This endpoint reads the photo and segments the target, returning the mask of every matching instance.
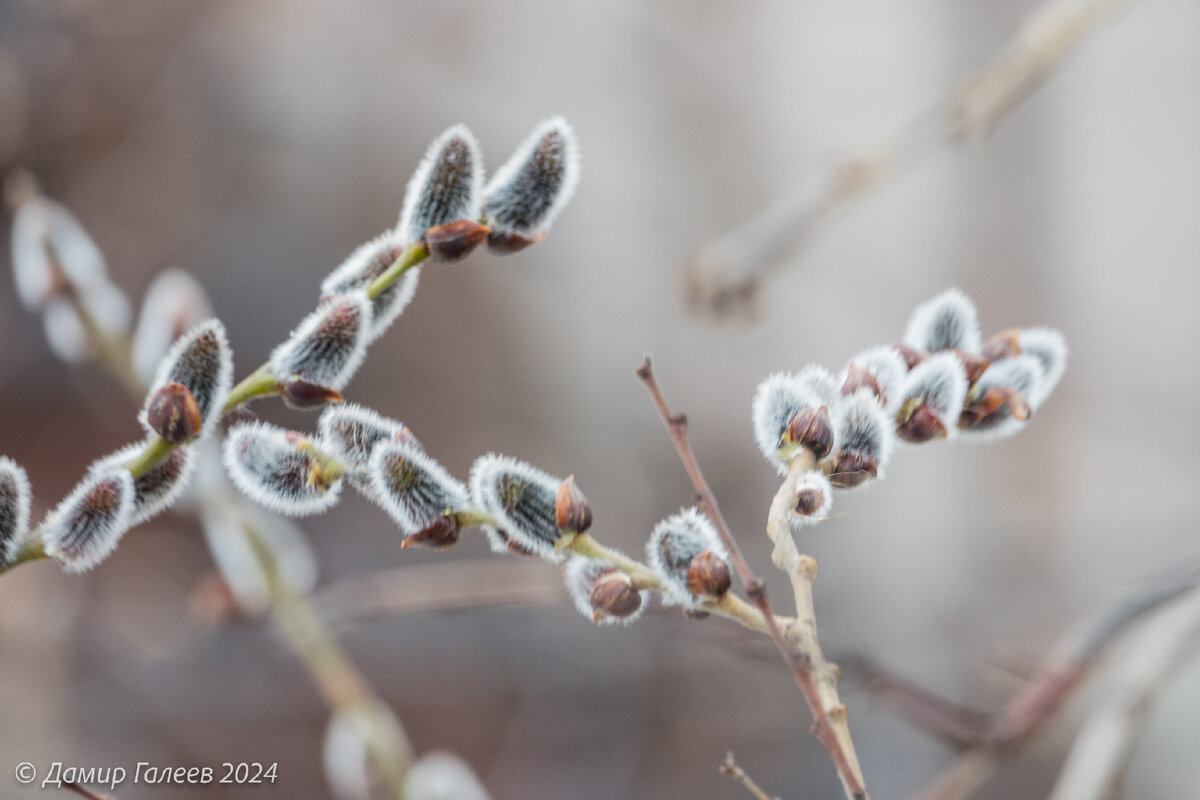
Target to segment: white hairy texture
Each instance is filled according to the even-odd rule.
[[[644,612],[648,599],[648,593],[644,590],[639,592],[641,604],[633,614],[623,618],[604,614],[600,619],[596,619],[595,610],[591,603],[591,594],[598,579],[607,573],[617,571],[615,567],[595,559],[579,556],[572,556],[567,562],[564,568],[564,584],[578,612],[589,620],[601,624],[628,624],[639,618]]]
[[[1023,354],[996,361],[989,365],[972,389],[972,396],[981,395],[989,389],[999,387],[1016,389],[1032,405],[1030,399],[1043,379],[1042,365],[1034,355]],[[989,422],[958,431],[965,441],[988,442],[1009,437],[1024,428],[1029,420],[1018,420],[1006,414],[996,414]]]
[[[290,521],[277,516],[263,514],[239,501],[231,502],[219,501],[205,503],[201,509],[201,522],[206,541],[218,570],[242,609],[251,614],[259,614],[268,610],[272,602],[271,580],[283,580],[298,593],[307,593],[315,586],[317,575],[317,562],[300,529]],[[273,576],[268,576],[246,529],[247,524],[252,526],[256,534],[266,540],[276,556]]]
[[[883,479],[894,445],[895,436],[893,422],[870,391],[862,389],[852,395],[842,397],[830,410],[837,439],[833,454],[835,460],[840,453],[848,453],[865,456],[875,460],[877,467],[876,479]]]
[[[555,117],[539,124],[495,174],[486,189],[485,212],[493,229],[531,237],[548,231],[558,215],[570,201],[577,187],[581,172],[579,142],[573,129],[562,117]]]
[[[72,303],[67,298],[55,297],[49,300],[44,309],[43,322],[46,337],[51,350],[58,358],[67,363],[78,363],[87,358],[90,352],[87,333]]]
[[[70,283],[81,296],[107,283],[105,260],[102,254],[86,231],[66,208],[52,200],[38,197],[25,202],[16,213],[13,223],[11,249],[15,282],[22,304],[33,310],[40,309],[55,289],[56,273]]]
[[[491,548],[497,552],[507,552],[507,538],[536,554],[555,563],[561,563],[566,556],[553,548],[559,537],[556,513],[556,496],[562,480],[524,462],[500,454],[490,453],[477,459],[472,466],[469,483],[472,502],[497,520],[500,531],[484,526]]]
[[[688,569],[693,558],[707,550],[728,563],[729,556],[717,532],[708,519],[695,508],[685,508],[678,513],[660,522],[653,530],[646,546],[648,564],[664,582],[663,603],[669,605],[678,605],[689,608],[694,606],[694,598],[686,585]]]
[[[475,221],[482,215],[484,170],[481,148],[473,133],[465,125],[459,124],[447,129],[433,141],[409,182],[396,231],[406,244],[422,241],[426,230],[432,227],[464,219]]]
[[[95,566],[112,553],[120,539],[130,526],[135,497],[134,479],[128,471],[122,468],[115,467],[103,472],[89,473],[49,516],[42,532],[46,553],[59,560],[67,572],[83,572]]]
[[[212,431],[220,420],[223,408],[232,388],[233,376],[233,356],[223,324],[218,319],[209,319],[195,326],[173,344],[161,361],[139,417],[147,431],[152,431],[146,418],[150,403],[157,390],[168,383],[178,383],[186,387],[195,399],[202,418],[201,435]]]
[[[323,761],[326,778],[337,800],[373,800],[372,786],[376,783],[369,758],[368,739],[400,741],[405,751],[410,749],[403,730],[390,709],[377,701],[366,707],[353,706],[335,711],[326,733],[323,750]],[[406,790],[408,800],[415,800],[415,796]],[[374,734],[382,729],[387,729],[382,735]]]
[[[28,478],[23,468],[9,458],[0,456],[0,563],[12,561],[18,553],[28,534],[32,492]]]
[[[960,358],[953,352],[936,353],[923,361],[908,372],[902,385],[896,408],[901,407],[913,400],[918,400],[931,411],[946,428],[949,436],[953,436],[966,396],[968,384],[965,368]]]
[[[448,510],[461,511],[467,507],[467,489],[415,444],[380,441],[373,449],[368,468],[370,492],[405,535],[417,533],[432,524]]]
[[[321,282],[321,297],[330,297],[358,289],[366,289],[374,280],[387,271],[407,248],[403,239],[394,231],[389,231],[360,246],[338,267]],[[373,341],[389,328],[408,306],[414,295],[418,284],[420,267],[412,267],[372,300],[372,319],[370,327],[369,339]]]
[[[370,339],[370,328],[372,317],[371,302],[365,290],[359,290],[335,296],[324,302],[301,322],[289,338],[272,352],[270,362],[273,375],[281,381],[296,376],[308,382],[339,390],[344,388],[363,361]]]
[[[753,424],[756,442],[764,457],[774,465],[781,475],[787,475],[787,464],[778,455],[781,439],[793,417],[804,408],[826,406],[831,402],[823,394],[823,376],[809,368],[806,377],[790,373],[774,373],[759,384],[752,406]]]
[[[328,405],[318,420],[318,431],[325,449],[342,461],[360,468],[366,468],[376,444],[384,440],[413,443],[420,450],[420,445],[409,429],[400,422],[385,417],[371,409],[354,403]]]
[[[190,481],[196,464],[195,452],[189,447],[175,447],[163,460],[140,476],[134,479],[134,499],[129,522],[130,527],[143,523],[173,505]],[[144,452],[147,442],[137,442],[98,460],[89,467],[89,473],[101,475],[116,469],[126,469]]]
[[[859,367],[874,377],[886,399],[886,408],[893,411],[896,407],[901,385],[908,372],[908,368],[904,359],[893,346],[878,346],[861,352],[852,357],[840,376],[838,382],[839,389],[845,382],[851,365]]]
[[[202,321],[213,316],[213,310],[204,289],[191,274],[181,269],[171,268],[160,273],[149,286],[143,301],[132,342],[132,365],[139,380],[148,385],[152,382],[162,360],[178,337]]]
[[[790,527],[795,531],[820,521],[828,516],[832,508],[833,488],[829,480],[821,470],[810,470],[799,477],[796,484],[795,495],[798,499],[800,495],[812,492],[818,493],[822,499],[821,505],[810,514],[806,515],[793,512],[789,514]]]
[[[459,758],[449,753],[433,752],[421,758],[409,771],[405,786],[405,796],[411,800],[489,800],[489,796],[469,766]]]
[[[915,349],[933,352],[957,348],[972,353],[979,353],[982,342],[976,309],[972,301],[958,289],[950,289],[919,305],[911,315],[903,339],[904,344]]]
[[[314,461],[310,454],[300,451],[297,444],[289,439],[289,431],[263,423],[242,423],[231,428],[224,443],[224,460],[229,477],[236,487],[252,501],[269,509],[288,516],[299,517],[323,513],[338,502],[343,481],[339,480],[328,486],[309,484],[308,478]]]
[[[839,396],[841,383],[833,373],[824,366],[817,364],[808,364],[795,373],[795,378],[797,382],[805,387],[821,400],[820,405],[829,405]]]
[[[1018,340],[1022,353],[1031,355],[1039,361],[1043,373],[1042,377],[1031,390],[1027,398],[1032,408],[1037,409],[1055,389],[1064,374],[1067,362],[1068,348],[1063,335],[1057,330],[1046,328],[1030,328],[1021,330]]]

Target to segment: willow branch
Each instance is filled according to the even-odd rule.
[[[62,788],[72,792],[90,800],[116,800],[112,796],[98,792],[80,784],[75,782],[67,782],[62,784]]]
[[[1051,76],[1069,55],[1129,0],[1049,0],[1027,17],[1016,36],[986,64],[968,77],[954,93],[933,109],[918,115],[893,136],[843,160],[814,182],[788,193],[743,224],[701,245],[685,265],[688,299],[695,309],[723,313],[744,308],[767,276],[782,269],[785,257],[808,242],[835,214],[934,155],[980,137],[991,130],[1013,108]]]
[[[757,800],[779,800],[778,796],[773,798],[764,791],[745,771],[736,761],[732,752],[728,752],[725,759],[719,767],[721,773],[730,777],[741,785]]]

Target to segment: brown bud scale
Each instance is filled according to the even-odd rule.
[[[171,382],[164,385],[154,393],[148,405],[146,415],[148,424],[159,436],[168,441],[177,444],[190,440],[200,433],[203,421],[199,407],[192,393],[180,383]]]
[[[464,219],[432,227],[425,231],[425,243],[431,258],[441,262],[448,263],[461,260],[487,239],[491,229],[471,220]]]
[[[497,255],[505,255],[518,252],[540,241],[545,237],[545,232],[530,238],[511,232],[491,230],[487,238],[487,247],[490,252]]]
[[[835,439],[831,420],[827,408],[822,406],[818,408],[804,408],[792,418],[785,433],[785,441],[802,446],[810,450],[818,460],[830,454]]]
[[[927,406],[923,404],[913,409],[907,415],[903,409],[897,418],[898,422],[895,433],[902,439],[910,443],[918,444],[945,437],[947,433],[946,427],[933,411]]]
[[[886,405],[887,399],[875,376],[866,370],[852,363],[847,370],[847,376],[841,388],[841,395],[846,396],[852,395],[861,388],[866,388],[870,390],[882,405]]]
[[[983,357],[991,361],[995,361],[1020,354],[1022,350],[1019,343],[1020,328],[1009,328],[996,333],[983,342],[981,350]]]
[[[589,597],[597,621],[606,617],[626,618],[640,610],[642,602],[641,594],[633,586],[632,581],[628,575],[614,568],[606,571],[595,581]]]
[[[686,584],[688,589],[693,595],[702,596],[721,597],[728,591],[731,585],[731,575],[729,565],[709,550],[704,550],[691,560],[686,576]]]
[[[283,382],[281,386],[281,397],[287,406],[295,410],[311,410],[321,408],[332,403],[345,403],[344,397],[341,393],[331,388],[307,381],[297,377],[293,377]]]
[[[445,515],[435,520],[432,524],[421,530],[405,537],[401,544],[402,549],[416,547],[437,550],[447,549],[455,545],[459,540],[461,531],[459,525],[452,515]]]
[[[838,488],[854,488],[869,480],[874,479],[878,472],[878,464],[874,459],[861,454],[845,452],[839,455],[834,467],[834,471],[828,476],[831,484]]]
[[[593,520],[592,510],[586,498],[576,485],[573,474],[564,480],[559,489],[556,496],[556,521],[559,529],[578,534],[586,531],[591,527]]]

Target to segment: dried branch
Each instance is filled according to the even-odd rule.
[[[782,530],[791,548],[791,555],[782,561],[772,558],[792,579],[797,601],[797,619],[788,622],[786,633],[771,609],[765,586],[744,557],[723,515],[690,446],[686,415],[671,413],[654,375],[651,360],[648,355],[636,372],[648,389],[697,494],[698,504],[717,529],[749,598],[758,608],[813,717],[812,731],[830,753],[847,797],[853,800],[865,800],[868,796],[846,721],[846,709],[837,696],[837,669],[825,661],[818,642],[811,593],[811,582],[816,570],[816,560],[796,553],[785,517]],[[796,478],[805,470],[793,468],[772,503],[767,531],[776,540],[781,498],[785,515],[790,496],[794,495]],[[782,552],[776,541],[776,553]]]
[[[1101,699],[1086,718],[1049,800],[1099,800],[1121,796],[1121,785],[1148,723],[1155,702],[1159,700],[1172,679],[1200,651],[1200,591],[1194,591],[1171,608],[1165,609],[1148,622],[1124,648],[1119,659],[1108,669],[1109,679],[1100,690]]]
[[[768,795],[745,771],[735,760],[733,752],[729,751],[723,763],[718,767],[721,773],[730,777],[740,784],[757,800],[779,800],[779,798]]]
[[[1068,632],[1050,653],[1031,679],[1021,686],[997,717],[982,742],[968,750],[919,796],[921,800],[959,800],[966,797],[986,780],[1003,760],[1022,747],[1058,711],[1074,689],[1084,680],[1117,639],[1149,614],[1200,587],[1200,568],[1194,567],[1168,576],[1154,575]]]
[[[990,131],[1011,109],[1043,83],[1086,38],[1129,0],[1050,0],[1027,17],[1015,38],[963,83],[957,91],[934,109],[918,115],[892,137],[845,159],[814,182],[790,192],[741,225],[701,245],[685,266],[687,294],[692,307],[721,314],[743,309],[755,295],[763,279],[784,267],[781,261],[792,251],[804,245],[834,214],[937,153],[968,142]]]

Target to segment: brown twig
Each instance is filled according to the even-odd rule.
[[[61,787],[91,800],[116,800],[112,796],[94,791],[83,785],[73,782],[64,782]]]
[[[936,153],[972,140],[991,130],[1017,104],[1041,85],[1086,38],[1128,0],[1049,0],[1027,17],[1017,35],[938,107],[918,115],[892,137],[842,161],[816,181],[792,191],[743,224],[698,247],[686,266],[688,297],[694,308],[724,313],[745,308],[766,276],[781,268],[781,259],[806,241],[838,211]]]
[[[1124,596],[1083,621],[1065,635],[1047,657],[1032,678],[1020,687],[992,724],[984,741],[969,749],[919,796],[921,800],[959,800],[966,797],[988,778],[1003,759],[1022,747],[1058,711],[1074,689],[1083,681],[1117,639],[1148,614],[1200,587],[1200,569],[1193,567],[1182,572],[1174,571],[1171,576],[1155,575],[1141,583]]]
[[[829,751],[848,799],[861,800],[868,798],[861,772],[845,722],[845,706],[836,700],[836,668],[825,663],[817,641],[815,618],[812,614],[811,593],[805,603],[797,592],[797,618],[784,633],[771,608],[764,583],[755,573],[745,558],[721,512],[690,445],[686,415],[672,413],[656,381],[649,355],[635,371],[647,388],[695,490],[699,507],[711,520],[719,533],[750,600],[757,606],[768,626],[770,634],[793,677],[813,716],[812,732]],[[810,576],[815,573],[815,560],[805,557],[811,563]],[[832,679],[833,689],[829,692],[826,674]],[[794,494],[795,477],[791,477],[791,486]]]
[[[718,768],[721,773],[730,777],[740,784],[757,800],[779,800],[779,798],[768,795],[745,771],[735,760],[733,752],[731,751],[726,754],[726,758]]]

